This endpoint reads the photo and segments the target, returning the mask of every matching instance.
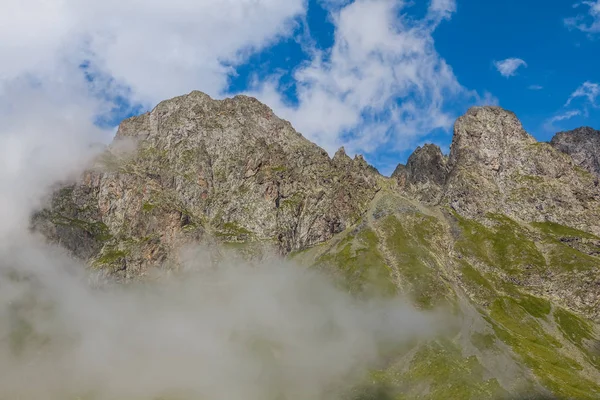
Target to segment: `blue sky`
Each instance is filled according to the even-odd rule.
[[[460,84],[479,93],[489,92],[501,106],[516,112],[527,130],[539,140],[547,141],[558,131],[588,125],[600,129],[600,110],[582,97],[573,100],[569,107],[565,107],[566,100],[585,82],[600,82],[600,37],[566,26],[565,19],[580,14],[584,10],[574,8],[572,2],[557,0],[542,0],[490,2],[477,0],[458,0],[456,11],[450,20],[444,21],[433,32],[436,51],[451,67]],[[297,38],[282,42],[251,57],[246,64],[237,68],[238,75],[231,78],[229,92],[245,92],[253,73],[264,77],[283,69],[287,72],[285,82],[292,86],[285,91],[286,99],[293,105],[296,101],[292,80],[288,73],[310,57],[302,50]],[[328,19],[328,14],[317,1],[311,0],[306,20],[298,29],[298,35],[308,32],[319,48],[326,49],[332,47],[334,26]],[[368,159],[384,170],[389,171],[389,160],[395,158],[404,162],[412,150],[406,149],[392,155],[379,149],[368,155]],[[500,74],[494,63],[509,58],[523,59],[527,66],[521,66],[514,76],[506,77]],[[439,129],[432,133],[422,132],[427,141],[435,142],[447,150],[451,140],[451,131]],[[421,18],[426,12],[426,6],[421,3],[402,10],[410,17]],[[459,104],[448,107],[455,116],[464,113],[471,104]],[[553,117],[569,115],[569,112],[580,112],[577,116],[551,123]]]
[[[577,15],[579,10],[573,8],[573,2],[560,0],[530,0],[526,1],[506,0],[502,2],[464,0],[458,2],[458,9],[452,20],[440,26],[434,35],[437,49],[453,68],[458,79],[465,86],[478,90],[488,90],[499,99],[500,105],[517,113],[527,130],[540,140],[549,140],[555,131],[574,128],[583,125],[590,125],[600,129],[600,110],[588,107],[589,117],[580,116],[555,124],[554,128],[546,126],[549,118],[576,109],[563,107],[569,97],[584,81],[600,82],[600,35],[592,36],[578,30],[567,29],[563,19]],[[517,75],[508,79],[501,76],[494,67],[492,61],[516,56],[527,62],[527,68],[520,68]],[[538,85],[543,88],[539,90],[527,89],[532,85]]]
[[[350,155],[360,154],[387,175],[419,145],[432,141],[448,152],[455,119],[473,105],[496,104],[516,112],[528,131],[540,140],[549,140],[555,132],[586,125],[600,129],[600,0],[542,0],[492,2],[477,0],[250,0],[146,0],[141,8],[138,0],[106,0],[99,2],[28,0],[5,0],[8,5],[0,16],[0,106],[0,135],[31,132],[34,125],[43,132],[71,130],[85,141],[110,141],[121,119],[152,109],[160,101],[198,89],[218,99],[241,93],[257,97],[309,139],[326,149],[332,155],[342,145]],[[38,111],[32,115],[31,103]]]

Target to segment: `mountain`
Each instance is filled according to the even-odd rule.
[[[60,242],[79,257],[119,271],[126,277],[136,276],[168,259],[181,244],[208,236],[230,242],[255,241],[275,244],[284,254],[325,241],[355,223],[366,210],[370,201],[378,190],[377,181],[378,173],[360,157],[351,160],[341,149],[332,160],[327,153],[294,131],[289,123],[276,117],[270,109],[253,98],[241,96],[217,102],[199,91],[160,103],[152,112],[126,120],[121,124],[113,144],[79,183],[62,188],[53,199],[52,207],[38,215],[39,226],[49,237]],[[133,146],[137,149],[133,155],[126,150]]]
[[[357,386],[355,399],[484,399],[519,398],[600,399],[600,189],[598,185],[598,133],[587,128],[559,134],[549,143],[539,143],[525,131],[515,114],[498,107],[474,107],[457,120],[449,156],[432,144],[419,148],[388,178],[381,175],[360,156],[350,159],[341,148],[332,158],[253,98],[241,96],[219,101],[197,92],[162,102],[149,113],[123,121],[114,141],[79,181],[63,186],[51,197],[47,208],[34,215],[33,227],[89,264],[120,280],[141,279],[154,267],[175,268],[179,262],[177,250],[187,243],[203,242],[240,249],[271,248],[301,264],[328,272],[350,291],[361,296],[387,297],[402,292],[421,310],[444,309],[461,321],[449,333],[432,340],[420,340],[409,348],[391,351],[385,364]]]

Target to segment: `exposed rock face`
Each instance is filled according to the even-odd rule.
[[[558,151],[547,143],[539,143],[523,129],[521,124],[513,113],[497,107],[474,107],[456,121],[449,162],[450,171],[444,191],[444,200],[462,215],[472,218],[488,213],[501,213],[523,221],[553,221],[597,234],[600,234],[600,193],[597,182],[591,174],[577,168],[571,157]]]
[[[338,154],[332,161],[326,152],[297,133],[288,122],[277,118],[269,108],[253,98],[241,96],[217,102],[199,91],[163,102],[151,112],[124,121],[119,128],[115,141],[95,170],[88,171],[78,184],[60,192],[46,218],[55,222],[54,227],[41,223],[48,235],[87,258],[99,248],[103,249],[96,258],[101,263],[109,262],[135,273],[170,256],[173,249],[189,240],[198,240],[207,232],[228,241],[266,241],[274,243],[285,253],[327,240],[358,220],[377,191],[377,174],[360,156],[353,160],[344,154]],[[89,228],[96,225],[102,227],[106,241],[94,240]],[[90,241],[84,245],[72,231],[83,227]],[[132,154],[119,155],[118,149],[126,145],[135,148]],[[69,221],[82,221],[74,226]]]
[[[550,142],[553,147],[562,152],[570,155],[578,165],[586,169],[600,178],[600,132],[589,127],[582,127],[571,131],[557,133]]]
[[[427,144],[422,147],[418,147],[409,157],[406,165],[400,164],[391,176],[396,179],[400,186],[404,186],[408,190],[415,194],[422,201],[429,203],[434,203],[438,201],[448,173],[447,159],[438,146],[431,144]]]

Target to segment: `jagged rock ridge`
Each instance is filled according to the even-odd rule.
[[[597,153],[592,145],[584,145],[598,140],[590,130],[579,131],[571,136],[560,134],[553,141],[553,145],[537,141],[525,131],[515,114],[498,107],[473,107],[455,122],[453,139],[448,160],[442,154],[437,146],[429,145],[418,149],[410,157],[407,167],[400,165],[394,175],[400,182],[406,181],[410,184],[406,189],[421,200],[431,204],[448,205],[461,214],[470,218],[478,218],[488,213],[500,213],[527,222],[540,222],[549,221],[570,226],[600,235],[600,191],[597,178],[579,166],[583,166],[593,172]],[[564,153],[574,153],[575,160]]]
[[[92,170],[86,172],[80,182],[61,191],[54,199],[54,206],[44,214],[52,223],[38,224],[47,234],[86,259],[91,257],[101,264],[109,263],[133,276],[172,257],[175,249],[185,242],[199,240],[208,235],[230,241],[261,241],[273,243],[285,253],[325,241],[358,220],[377,191],[377,172],[360,157],[353,159],[339,152],[332,161],[326,152],[297,133],[288,122],[280,119],[266,106],[251,97],[239,96],[219,101],[197,91],[161,103],[151,112],[124,121],[120,126],[114,142]],[[118,150],[128,146],[135,149],[132,154]],[[100,228],[102,235],[94,233],[92,227]]]
[[[422,147],[418,147],[409,157],[406,165],[400,164],[393,173],[391,177],[396,179],[399,185],[412,193],[420,200],[429,204],[438,202],[448,174],[448,157],[444,156],[440,148],[433,144],[427,144]]]

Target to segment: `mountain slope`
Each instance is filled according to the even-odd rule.
[[[600,290],[600,194],[596,177],[580,162],[549,144],[539,143],[525,132],[514,114],[497,107],[475,107],[457,121],[449,158],[431,144],[418,149],[389,179],[380,175],[360,157],[351,160],[341,148],[333,159],[254,99],[241,96],[216,102],[200,92],[162,102],[152,112],[124,121],[113,144],[80,181],[63,188],[53,196],[50,206],[35,216],[33,225],[52,241],[58,242],[92,265],[119,278],[138,278],[155,266],[176,267],[178,250],[183,244],[201,241],[239,247],[254,243],[273,247],[301,264],[325,271],[358,296],[390,296],[401,292],[422,310],[445,309],[459,322],[436,340],[422,341],[391,353],[386,364],[356,390],[359,398],[495,399],[533,397],[592,399],[600,397],[600,338],[598,329]]]
[[[87,172],[79,183],[62,189],[54,198],[52,208],[39,215],[37,221],[39,228],[86,260],[92,258],[95,264],[121,271],[122,275],[132,277],[173,257],[175,249],[184,243],[214,236],[229,242],[253,240],[271,243],[285,253],[327,240],[357,220],[377,191],[377,172],[359,157],[352,160],[341,150],[333,160],[324,151],[295,132],[289,123],[276,117],[269,108],[252,98],[241,96],[217,102],[199,91],[188,95],[162,102],[152,112],[124,121],[119,128],[115,141],[93,169]]]

